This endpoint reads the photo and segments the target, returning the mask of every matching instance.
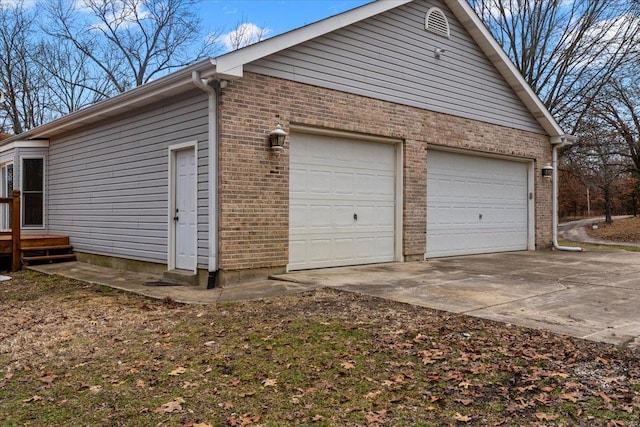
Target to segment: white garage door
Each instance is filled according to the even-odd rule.
[[[427,156],[427,258],[508,251],[527,250],[528,244],[528,163],[429,150]]]
[[[293,270],[394,261],[395,234],[395,146],[388,144],[306,134],[292,134],[290,146],[290,205],[289,270]]]

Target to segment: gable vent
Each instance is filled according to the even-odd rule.
[[[427,11],[425,21],[425,29],[433,33],[449,38],[450,36],[450,31],[448,21],[444,13],[441,9],[436,7],[432,7]]]

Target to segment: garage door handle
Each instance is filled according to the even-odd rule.
[[[482,220],[483,218],[482,214],[479,214],[479,220]]]
[[[354,213],[353,218],[356,222],[358,218],[358,217],[356,213]]]

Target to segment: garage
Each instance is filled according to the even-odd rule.
[[[398,220],[396,191],[397,181],[397,165],[396,144],[338,136],[301,133],[292,133],[290,140],[290,176],[289,259],[288,270],[295,270],[376,263],[394,261],[396,253],[396,237]]]
[[[529,162],[498,158],[485,157],[463,153],[429,150],[427,154],[427,241],[426,258],[510,251],[527,250],[529,246],[530,224],[529,191]]]

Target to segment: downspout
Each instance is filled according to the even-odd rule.
[[[561,136],[558,141],[552,140],[552,174],[552,236],[553,248],[560,251],[582,252],[582,247],[576,247],[560,246],[557,241],[558,235],[558,149],[571,144],[572,143],[567,136]]]
[[[208,173],[209,181],[208,185],[209,189],[208,193],[209,215],[209,231],[208,238],[209,244],[207,289],[214,288],[216,282],[216,277],[218,269],[218,224],[219,220],[218,197],[218,126],[217,114],[218,94],[220,84],[217,80],[213,80],[214,86],[209,86],[213,79],[202,79],[199,71],[192,71],[192,80],[194,85],[208,94],[208,150],[209,162]]]

